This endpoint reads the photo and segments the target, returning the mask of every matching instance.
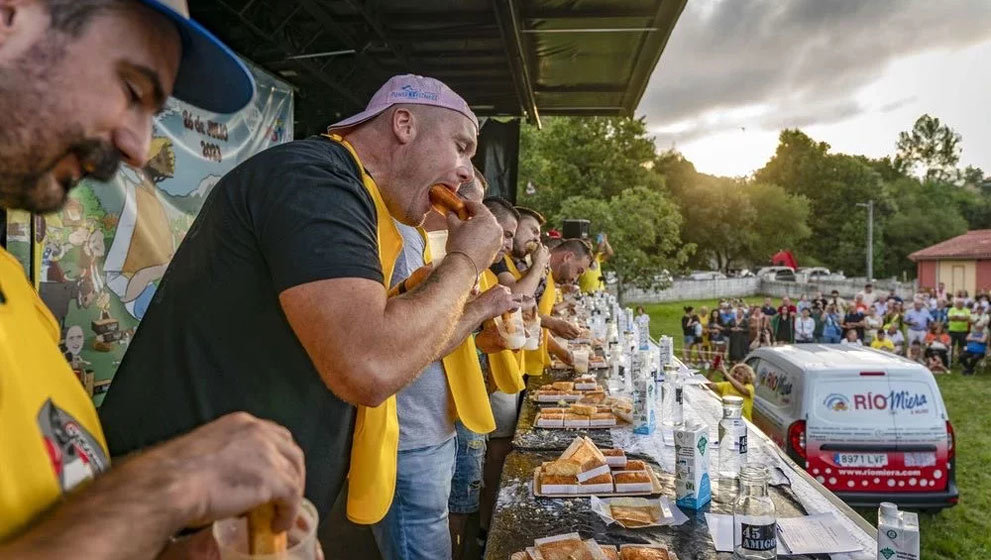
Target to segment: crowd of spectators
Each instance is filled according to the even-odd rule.
[[[787,344],[820,343],[866,346],[906,357],[925,365],[934,373],[949,373],[951,364],[959,364],[964,375],[972,375],[987,353],[991,315],[989,308],[990,295],[983,291],[971,296],[966,290],[950,294],[941,283],[938,289],[922,289],[909,301],[905,301],[893,290],[881,294],[869,283],[851,300],[843,299],[835,289],[828,296],[818,291],[811,297],[805,293],[795,302],[784,296],[776,307],[770,297],[765,298],[762,305],[749,304],[740,299],[721,299],[715,309],[685,307],[682,319],[683,342],[682,359],[688,363],[707,368],[724,360],[734,363],[740,362],[750,350],[762,346]]]

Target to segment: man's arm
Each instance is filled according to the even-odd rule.
[[[529,296],[533,296],[540,281],[546,273],[546,269],[549,257],[549,253],[546,247],[541,245],[533,253],[531,257],[532,266],[525,272],[519,280],[514,279],[512,274],[500,274],[499,279],[500,283],[510,288],[514,294]]]
[[[58,504],[23,533],[0,545],[0,558],[15,558],[21,560],[60,560],[66,558],[113,560],[151,559],[158,555],[174,533],[186,526],[201,526],[214,520],[238,515],[261,503],[276,502],[278,518],[272,524],[278,530],[288,529],[295,518],[305,479],[303,455],[285,428],[243,413],[235,413],[212,422],[188,434],[118,463],[114,469]]]
[[[428,363],[435,360],[453,333],[480,268],[477,263],[491,263],[501,241],[501,231],[494,217],[481,203],[467,202],[472,218],[462,223],[449,214],[447,256],[418,288],[398,297],[389,298],[381,284],[366,278],[330,278],[293,286],[280,293],[279,299],[288,321],[329,389],[347,402],[376,407],[415,378]]]
[[[520,296],[514,296],[506,286],[494,286],[469,303],[465,305],[464,311],[449,340],[436,359],[446,356],[452,352],[476,329],[485,321],[506,312],[514,309],[520,305]]]

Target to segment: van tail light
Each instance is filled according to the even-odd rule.
[[[798,420],[790,425],[788,429],[788,441],[793,451],[799,455],[802,459],[806,459],[806,422],[803,420]]]
[[[954,458],[955,454],[955,434],[954,430],[950,421],[946,421],[947,452],[948,454],[947,459],[950,460]]]

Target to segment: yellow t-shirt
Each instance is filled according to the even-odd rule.
[[[744,387],[748,390],[748,394],[742,394],[728,381],[714,383],[717,394],[721,396],[738,396],[744,399],[742,410],[743,417],[748,420],[752,420],[752,414],[753,402],[755,390],[753,384],[748,384]]]
[[[0,542],[17,532],[66,493],[109,467],[109,459],[103,434],[92,402],[58,348],[60,329],[54,318],[31,287],[19,263],[8,253],[0,248]]]
[[[871,348],[886,350],[891,352],[895,352],[895,347],[893,341],[889,338],[884,338],[883,340],[879,338],[875,338],[870,344]]]

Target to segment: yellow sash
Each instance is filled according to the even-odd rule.
[[[395,485],[399,430],[395,396],[391,396],[378,407],[358,406],[352,444],[348,491],[347,517],[355,523],[368,524],[375,523],[384,517],[392,503]],[[356,152],[349,143],[338,135],[326,135],[331,139],[340,143],[348,149],[361,170],[363,184],[374,202],[377,216],[377,242],[384,286],[388,289],[396,259],[402,248],[402,240],[374,181],[365,171]]]
[[[489,433],[495,429],[495,422],[489,401],[484,377],[482,373],[473,336],[469,336],[447,356],[441,358],[458,417],[467,428],[476,433]],[[428,244],[425,241],[423,255],[425,264],[432,262]],[[421,235],[426,239],[425,231],[420,230]]]
[[[498,390],[505,393],[514,394],[523,390],[525,386],[521,371],[522,351],[515,352],[508,350],[503,350],[493,354],[487,354],[488,358],[490,374]],[[498,281],[494,273],[486,268],[479,280],[479,287],[483,292],[497,285]]]
[[[538,304],[538,311],[541,315],[550,316],[558,297],[558,291],[555,284],[552,273],[548,271],[546,279],[545,289]],[[548,349],[547,339],[551,335],[547,329],[543,329],[543,338],[540,350],[543,366],[546,367],[551,364],[551,358]]]

